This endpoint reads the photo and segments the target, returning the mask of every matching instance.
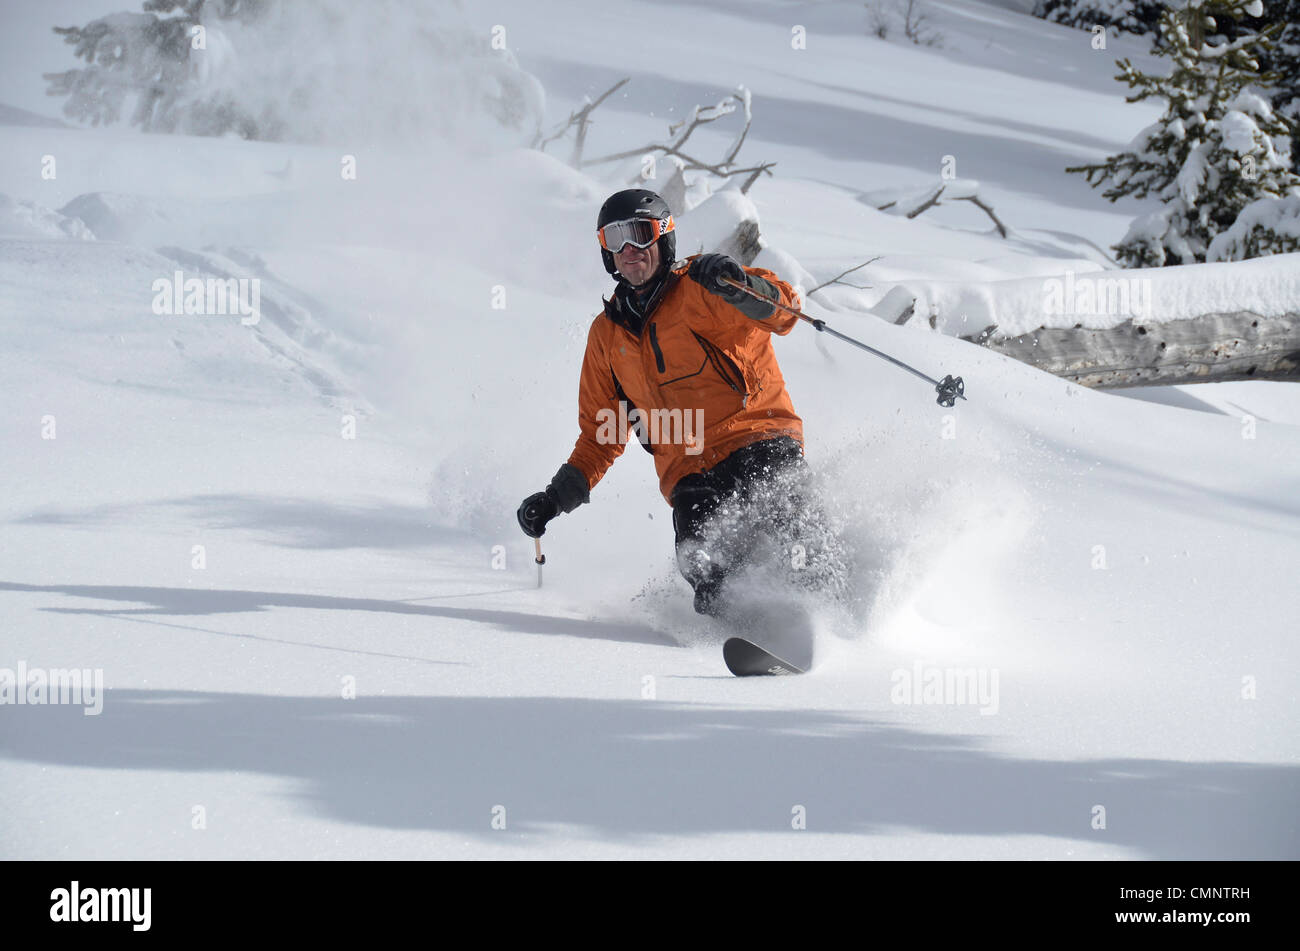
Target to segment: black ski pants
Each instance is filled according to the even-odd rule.
[[[824,587],[834,572],[838,556],[819,501],[812,486],[801,444],[791,437],[781,436],[752,443],[734,452],[712,468],[680,479],[671,494],[677,561],[680,572],[697,592],[701,584],[715,587],[752,561],[762,544],[793,581],[804,586]]]

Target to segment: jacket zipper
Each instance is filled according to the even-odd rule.
[[[709,360],[729,387],[742,396],[742,408],[747,406],[748,399],[747,382],[742,371],[725,353],[697,333],[691,331]],[[738,379],[741,385],[736,384]]]
[[[649,322],[649,334],[650,340],[655,356],[656,364],[658,372],[662,374],[666,371],[666,366],[663,354],[661,350],[657,339],[656,326],[654,322]]]

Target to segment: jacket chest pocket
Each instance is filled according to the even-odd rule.
[[[723,349],[688,327],[678,326],[666,330],[658,325],[658,321],[651,321],[647,328],[647,336],[659,385],[665,388],[679,383],[703,394],[717,389],[720,384],[740,399],[742,407],[748,402],[749,386],[745,372]]]

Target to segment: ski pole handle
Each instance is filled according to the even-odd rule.
[[[823,330],[825,322],[821,320],[811,317],[796,309],[783,304],[779,301],[771,299],[754,290],[745,283],[721,274],[718,279],[722,283],[743,292],[753,298],[772,305],[815,326],[819,330]]]

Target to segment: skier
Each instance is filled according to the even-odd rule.
[[[766,297],[797,308],[797,292],[768,269],[743,266],[724,254],[700,254],[676,264],[674,220],[665,200],[650,190],[630,189],[612,194],[599,210],[597,233],[605,268],[617,281],[616,289],[590,327],[579,385],[579,435],[574,450],[545,489],[524,499],[516,515],[526,535],[540,538],[550,520],[589,501],[591,490],[626,447],[628,427],[654,459],[662,493],[672,508],[678,569],[693,588],[696,612],[721,615],[727,606],[724,583],[758,555],[764,536],[787,554],[791,580],[822,588],[840,581],[824,518],[809,489],[801,420],[794,410],[773,350],[770,334],[787,335],[798,319],[719,280],[726,275]]]

